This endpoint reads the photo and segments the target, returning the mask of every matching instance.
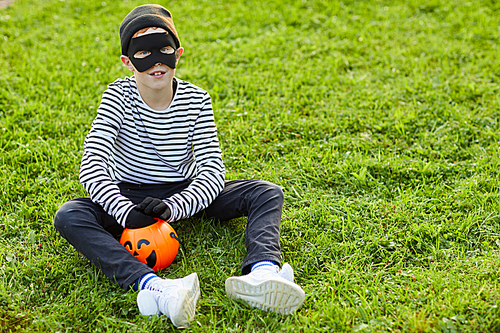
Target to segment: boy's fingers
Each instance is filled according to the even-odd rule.
[[[152,201],[151,201],[144,210],[144,213],[149,214],[152,212],[153,212],[154,208],[158,205],[157,199],[156,199]]]
[[[155,198],[150,197],[146,197],[142,202],[137,205],[137,209],[143,211],[144,211],[154,199]]]
[[[165,220],[163,221],[167,221],[169,220],[171,216],[171,212],[169,208],[167,206],[162,214],[161,213],[160,219]]]
[[[147,197],[141,204],[143,208],[142,211],[146,214],[150,215],[152,213],[157,214],[161,214],[167,207],[167,205],[161,200],[157,198],[153,198]],[[139,209],[142,208],[138,206]]]
[[[167,205],[162,201],[154,207],[153,210],[154,213],[160,213],[160,214],[164,212],[167,207]]]

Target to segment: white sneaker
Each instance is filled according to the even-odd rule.
[[[196,273],[193,273],[183,278],[177,279],[162,279],[153,283],[146,289],[141,290],[138,294],[137,301],[140,313],[147,316],[164,314],[170,319],[174,326],[179,327],[188,327],[195,316],[196,302],[200,296],[199,281]]]
[[[226,280],[225,285],[227,296],[233,299],[241,299],[247,302],[247,304],[265,311],[271,311],[283,314],[291,314],[303,304],[305,298],[305,294],[302,288],[289,279],[293,279],[293,270],[290,265],[278,272],[264,268],[255,270],[247,275],[236,277],[230,277]]]

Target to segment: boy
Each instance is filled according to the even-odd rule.
[[[91,197],[74,199],[61,206],[55,217],[55,226],[62,236],[106,275],[125,289],[132,288],[139,291],[137,298],[139,310],[143,315],[165,314],[176,327],[187,327],[194,318],[196,304],[200,294],[198,275],[194,273],[180,279],[161,279],[148,266],[140,262],[115,239],[126,228],[141,228],[157,222],[155,218],[160,218],[170,223],[193,216],[205,216],[223,221],[242,216],[248,216],[246,231],[247,255],[242,264],[243,276],[227,278],[225,286],[227,295],[234,299],[243,299],[250,305],[261,309],[290,314],[303,304],[305,293],[294,281],[293,270],[287,263],[279,270],[281,256],[279,240],[283,193],[278,186],[264,181],[252,180],[224,181],[225,172],[218,141],[210,97],[207,92],[174,76],[176,66],[183,52],[170,12],[159,5],[143,5],[132,10],[120,25],[121,61],[135,76],[115,80],[104,93],[91,129],[86,137],[80,171],[80,181]]]

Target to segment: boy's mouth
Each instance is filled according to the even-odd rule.
[[[158,76],[162,76],[167,72],[161,71],[155,71],[151,73],[148,75],[156,77]]]

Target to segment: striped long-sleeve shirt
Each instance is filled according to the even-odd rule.
[[[171,222],[191,216],[204,209],[216,198],[223,188],[225,172],[220,150],[210,97],[207,92],[187,82],[174,78],[178,83],[176,92],[169,108],[163,111],[156,111],[149,107],[141,98],[134,78],[127,78],[111,83],[104,93],[91,128],[85,140],[83,156],[80,169],[80,181],[94,202],[99,204],[123,226],[129,213],[135,206],[130,200],[121,194],[117,184],[121,182],[147,184],[193,180],[186,189],[168,198],[161,198],[170,208],[172,213]]]

